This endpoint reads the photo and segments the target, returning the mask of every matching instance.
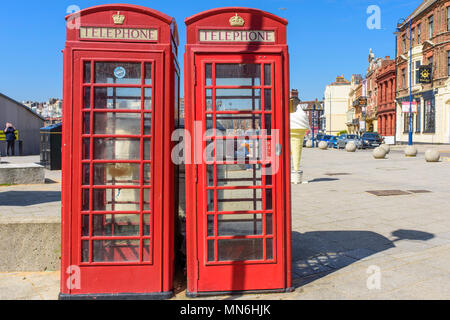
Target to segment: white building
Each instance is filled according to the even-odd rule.
[[[325,128],[325,133],[335,135],[342,131],[347,131],[347,124],[348,101],[351,88],[351,83],[342,76],[337,76],[336,81],[326,87],[324,94],[324,108]]]

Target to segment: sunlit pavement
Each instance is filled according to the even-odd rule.
[[[450,213],[448,201],[450,194],[450,163],[443,157],[440,163],[426,163],[422,148],[416,158],[406,158],[397,146],[384,160],[375,160],[370,150],[351,153],[335,150],[304,149],[302,167],[305,184],[292,186],[293,206],[293,275],[295,291],[291,293],[277,294],[258,294],[212,297],[201,299],[298,300],[321,299],[450,299]],[[0,273],[0,299],[57,299],[59,291],[59,272],[41,273]],[[177,294],[174,299],[187,299],[181,283],[177,282]]]

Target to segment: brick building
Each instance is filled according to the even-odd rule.
[[[402,102],[409,103],[410,97],[409,88],[411,87],[413,101],[417,102],[417,112],[412,116],[413,138],[413,143],[450,143],[450,13],[450,0],[425,0],[402,24],[398,25],[396,68],[397,72],[396,109],[396,138],[399,143],[408,143],[409,124],[410,118],[409,113],[402,113]],[[420,65],[428,65],[432,67],[432,81],[428,84],[418,83]],[[412,66],[410,69],[410,61],[412,57]],[[411,21],[411,30],[409,27]]]
[[[395,142],[395,117],[396,119],[395,110],[395,61],[388,56],[383,61],[376,78],[376,82],[378,89],[378,103],[377,101],[378,108],[377,112],[378,124],[378,132],[381,136],[388,137],[392,144]]]

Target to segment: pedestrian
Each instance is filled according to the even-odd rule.
[[[7,142],[7,156],[15,156],[15,142],[16,138],[15,134],[16,128],[10,123],[6,123],[6,127],[4,131],[6,140]],[[11,155],[10,154],[10,149],[11,151]]]

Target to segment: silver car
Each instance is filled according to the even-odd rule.
[[[338,141],[337,143],[338,149],[345,149],[347,143],[352,142],[355,144],[358,149],[361,149],[363,145],[362,146],[362,142],[359,136],[355,134],[343,134],[338,137]]]

